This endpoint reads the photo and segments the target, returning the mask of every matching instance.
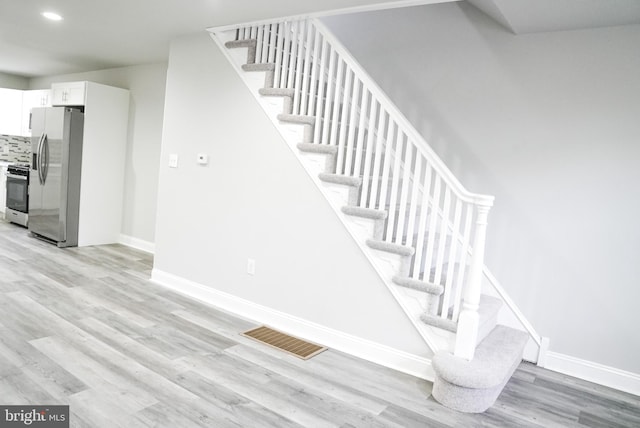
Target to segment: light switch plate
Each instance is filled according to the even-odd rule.
[[[177,168],[178,166],[178,155],[176,154],[170,154],[169,157],[169,167],[172,168]]]

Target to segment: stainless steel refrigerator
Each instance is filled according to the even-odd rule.
[[[84,115],[80,110],[66,107],[49,107],[47,108],[33,108],[31,118],[31,131],[32,159],[29,186],[29,221],[28,228],[34,236],[56,244],[60,247],[77,246],[78,240],[78,229],[83,130],[84,122]]]

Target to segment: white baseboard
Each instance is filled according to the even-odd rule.
[[[423,379],[433,381],[434,375],[430,359],[415,355],[402,351],[305,320],[241,298],[159,270],[153,269],[151,281],[165,287],[246,319],[278,329],[290,334],[389,368]]]
[[[546,356],[546,363],[545,368],[605,386],[640,396],[640,375],[635,373],[625,371],[593,362],[554,352],[548,352]]]
[[[119,236],[119,243],[139,250],[153,254],[155,253],[155,243],[147,241],[127,235],[121,234]]]

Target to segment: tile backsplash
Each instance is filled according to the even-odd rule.
[[[30,163],[31,153],[31,143],[29,137],[15,136],[0,134],[0,161],[22,163]]]

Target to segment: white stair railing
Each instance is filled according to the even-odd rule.
[[[235,40],[256,40],[256,63],[275,63],[274,88],[294,89],[292,114],[315,117],[313,143],[339,147],[335,174],[363,178],[358,205],[363,208],[388,211],[383,239],[386,243],[415,248],[409,273],[410,278],[445,286],[442,302],[435,316],[458,323],[455,354],[466,359],[473,358],[478,328],[478,310],[484,266],[484,247],[488,213],[494,197],[468,192],[391,101],[319,20],[302,18],[250,24],[235,29]],[[215,31],[230,31],[229,27]]]

